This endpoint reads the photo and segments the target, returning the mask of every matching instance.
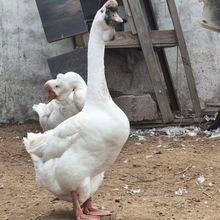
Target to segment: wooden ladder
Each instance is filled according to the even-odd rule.
[[[174,116],[170,107],[169,100],[166,94],[166,91],[163,85],[163,80],[162,78],[163,74],[159,63],[154,50],[154,44],[152,41],[152,31],[150,27],[145,8],[143,4],[142,0],[137,1],[131,0],[123,0],[123,4],[126,12],[131,29],[133,34],[137,33],[143,53],[147,67],[152,83],[158,104],[162,117],[164,123],[168,123],[174,121]],[[188,85],[193,106],[196,118],[201,116],[201,110],[200,103],[196,87],[189,56],[186,45],[181,26],[176,7],[174,0],[167,0],[168,7],[173,23],[174,27],[174,31],[168,33],[175,35],[170,39],[176,39],[176,46],[178,46],[180,51],[184,67]],[[161,47],[170,47],[167,43],[163,45],[161,41]],[[157,31],[158,35],[162,35],[165,31]],[[173,43],[170,46],[174,46]]]
[[[174,47],[178,46],[181,54],[194,111],[196,117],[201,117],[201,109],[191,65],[186,45],[176,7],[174,0],[166,0],[171,17],[173,22],[174,30],[158,30],[151,0],[122,0],[131,29],[130,33],[126,31],[117,32],[115,40],[108,43],[105,48],[141,48],[143,52],[144,57],[154,90],[157,102],[162,118],[163,123],[168,123],[174,121],[173,111],[179,110],[179,102],[177,97],[175,87],[170,72],[164,48],[169,47]],[[59,0],[55,1],[47,0],[36,0],[37,5],[40,15],[45,33],[48,42],[52,42],[73,36],[74,41],[74,45],[79,49],[48,59],[48,64],[53,78],[59,72],[75,71],[80,73],[86,80],[87,68],[87,49],[89,33],[85,20],[85,15],[81,6],[82,0]],[[90,7],[99,0],[94,0]],[[166,89],[164,85],[165,81]]]

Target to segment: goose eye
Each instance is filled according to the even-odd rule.
[[[101,10],[101,13],[103,13],[103,10]]]
[[[60,86],[58,85],[54,86],[57,88]]]

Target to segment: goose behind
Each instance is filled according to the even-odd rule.
[[[105,43],[110,40],[114,39],[116,23],[122,23],[122,19],[117,15],[117,1],[113,0],[108,0],[96,14],[92,25],[88,48],[88,77],[87,90],[85,104],[81,112],[63,122],[54,129],[41,134],[28,133],[27,138],[24,138],[24,142],[27,152],[31,155],[34,165],[37,179],[40,184],[57,197],[68,201],[72,201],[74,209],[74,214],[77,220],[83,220],[100,219],[99,215],[104,215],[107,213],[97,210],[93,207],[91,198],[102,182],[104,172],[113,164],[121,150],[127,140],[130,131],[128,119],[121,109],[114,103],[109,93],[105,79],[104,64],[104,57]]]
[[[76,114],[81,111],[84,105],[86,95],[86,91],[87,87],[85,82],[80,75],[74,72],[68,72],[64,74],[59,73],[56,79],[53,79],[46,82],[44,86],[45,90],[48,94],[47,103],[41,103],[33,105],[33,110],[37,112],[39,117],[39,121],[43,131],[46,131],[55,128],[59,124],[68,118]]]

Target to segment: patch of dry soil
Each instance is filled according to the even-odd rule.
[[[220,139],[211,139],[202,134],[195,137],[183,136],[170,138],[161,133],[160,135],[152,136],[148,135],[145,141],[141,141],[135,140],[130,138],[113,166],[107,172],[102,185],[94,197],[94,202],[97,206],[112,210],[113,214],[109,217],[103,217],[103,220],[114,220],[118,219],[127,220],[146,220],[171,219],[182,220],[187,219],[198,220],[202,219],[209,220],[216,220],[220,219]],[[73,219],[71,207],[70,203],[57,200],[49,192],[38,186],[35,180],[35,174],[32,162],[30,157],[26,152],[22,143],[22,138],[30,131],[36,132],[41,130],[37,122],[27,124],[2,126],[0,129],[0,167],[1,171],[0,176],[0,219],[5,220],[57,220],[68,220]],[[206,180],[203,182],[198,180],[202,175]]]

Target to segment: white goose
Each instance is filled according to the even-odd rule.
[[[88,48],[88,75],[87,92],[85,104],[81,112],[63,122],[54,129],[39,134],[28,133],[27,138],[23,138],[26,149],[31,156],[33,161],[36,173],[36,178],[40,184],[59,198],[68,201],[72,200],[73,204],[74,214],[77,220],[98,220],[101,218],[96,215],[105,215],[106,211],[96,210],[92,205],[91,196],[95,193],[102,181],[104,172],[113,164],[125,143],[129,135],[129,122],[126,116],[123,112],[113,101],[109,93],[105,79],[104,64],[104,57],[105,43],[110,40],[114,39],[116,24],[123,22],[117,13],[117,9],[118,5],[116,0],[108,0],[104,5],[97,13],[94,19],[91,30]]]
[[[64,74],[58,74],[56,79],[53,79],[46,82],[44,86],[45,90],[47,91],[49,95],[47,99],[48,104],[40,103],[33,106],[33,110],[37,112],[39,116],[39,121],[43,131],[46,131],[55,128],[59,124],[68,118],[76,114],[81,111],[84,105],[86,95],[86,91],[87,87],[85,82],[80,75],[74,72],[68,72]]]

